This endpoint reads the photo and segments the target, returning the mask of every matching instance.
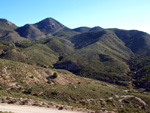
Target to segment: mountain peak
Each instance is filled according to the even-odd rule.
[[[65,26],[59,22],[52,18],[47,18],[33,25],[35,26],[43,32],[48,36],[50,35],[48,34],[52,34],[57,32],[63,29],[64,27],[65,29]]]
[[[50,20],[54,20],[57,21],[53,18],[49,17],[42,20],[48,20],[46,21]]]
[[[16,25],[6,19],[2,19],[4,18],[0,19],[0,22],[2,22],[6,24],[11,26],[12,25]]]
[[[35,24],[42,24],[47,26],[51,25],[55,26],[57,24],[61,24],[63,27],[63,25],[56,20],[50,17],[48,18],[47,18]]]
[[[91,27],[90,31],[96,31],[102,29],[103,29],[103,28],[99,26],[96,26],[92,28]]]
[[[0,29],[3,30],[7,30],[11,31],[17,28],[17,26],[13,23],[9,21],[6,19],[0,18]]]

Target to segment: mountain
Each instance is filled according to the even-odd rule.
[[[125,30],[113,29],[117,36],[124,42],[126,46],[132,50],[132,52],[136,53],[140,53],[145,51],[149,51],[150,49],[150,35],[147,33],[141,31],[135,30]]]
[[[0,40],[10,41],[15,42],[17,42],[20,41],[18,42],[23,41],[29,41],[23,37],[20,36],[17,32],[13,31],[7,31],[7,34],[2,36],[1,38],[0,36]]]
[[[72,36],[77,34],[77,33],[70,29],[65,26],[59,22],[52,18],[47,18],[37,23],[33,24],[27,24],[22,27],[18,27],[16,30],[16,33],[17,31],[20,35],[21,36],[28,39],[33,40],[38,40],[51,37],[54,36],[62,36],[60,37],[64,36],[67,37]]]
[[[43,33],[37,28],[33,25],[29,24],[26,24],[25,26],[17,28],[16,30],[20,35],[20,36],[24,37],[28,39],[37,40],[41,39],[46,38],[45,34]]]
[[[92,28],[88,31],[94,31],[104,29],[102,27],[96,26]]]
[[[82,33],[87,32],[92,28],[86,27],[79,27],[72,30],[74,30],[74,31]]]
[[[54,19],[52,18],[47,18],[33,25],[35,26],[41,31],[46,34],[47,37],[49,37],[58,32],[66,28],[68,27],[66,27]]]
[[[11,31],[17,28],[17,26],[13,23],[5,19],[0,19],[0,30],[7,30]]]
[[[70,29],[54,19],[48,18],[34,24],[27,24],[21,27],[18,27],[14,24],[6,20],[1,19],[0,28],[0,96],[27,97],[47,101],[54,101],[58,103],[67,104],[79,107],[84,107],[95,110],[104,109],[116,112],[150,112],[150,95],[148,91],[150,91],[150,62],[150,35],[144,32],[136,30],[127,30],[111,28],[109,29],[104,29],[98,26],[93,28],[81,27],[74,29]]]
[[[47,18],[35,24],[28,24],[22,27],[18,27],[15,31],[10,31],[13,33],[20,33],[21,39],[36,40],[40,41],[23,42],[15,43],[15,47],[16,47],[2,55],[1,58],[12,60],[40,66],[45,67],[54,67],[60,69],[65,69],[70,71],[75,74],[109,82],[114,83],[125,85],[130,78],[128,75],[130,68],[128,61],[133,57],[142,53],[142,52],[146,52],[150,50],[150,35],[144,32],[135,30],[108,29],[104,29],[97,26],[93,28],[83,27],[71,30],[59,22],[51,18]],[[8,41],[12,39],[6,40],[4,37],[0,39]],[[7,34],[7,31],[3,36]],[[47,38],[48,35],[51,38]]]
[[[72,72],[81,76],[84,76],[93,78],[113,83],[124,84],[126,80],[128,82],[130,77],[126,74],[131,70],[127,62],[133,57],[136,55],[141,54],[146,51],[150,51],[150,35],[144,32],[132,30],[128,30],[110,29],[106,30],[102,29],[101,30],[83,33],[70,38],[69,40],[73,43],[76,50],[74,53],[67,56],[60,61],[55,64],[55,68],[59,68],[66,69]]]
[[[34,24],[35,28],[36,27],[46,35],[46,37],[56,36],[63,37],[68,37],[73,36],[79,33],[75,32],[71,29],[65,26],[56,20],[52,18],[47,18],[39,22]]]
[[[97,30],[104,29],[98,26],[96,26],[92,28],[88,27],[79,27],[72,30],[78,32],[80,33],[83,33],[91,31],[96,31]]]
[[[15,29],[18,27],[16,25],[9,21],[5,19],[0,19],[0,40],[11,41],[15,42],[18,41],[22,41],[26,40],[26,39],[22,37],[16,32],[15,33]]]
[[[75,73],[81,76],[84,76],[93,78],[110,82],[116,82],[113,80],[120,81],[128,80],[128,76],[126,76],[126,73],[129,69],[128,65],[124,62],[128,60],[129,60],[133,53],[129,48],[125,46],[123,41],[119,39],[115,33],[113,31],[109,30],[105,30],[101,29],[103,30],[89,32],[77,35],[69,39],[74,44],[74,48],[77,50],[74,53],[67,56],[60,61],[56,64],[55,63],[55,68],[59,68],[66,69]]]

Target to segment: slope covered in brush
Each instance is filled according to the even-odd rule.
[[[43,67],[53,67],[53,63],[54,64],[58,61],[58,57],[59,57],[57,53],[56,53],[47,46],[42,44],[35,44],[35,45],[22,49],[23,50],[19,49],[19,50],[15,48],[10,51],[6,54],[2,56],[1,57],[1,58],[6,59],[7,59],[20,62],[24,62],[29,64],[36,65]]]
[[[43,33],[38,29],[32,25],[28,24],[22,27],[17,28],[16,30],[20,35],[20,36],[33,40],[37,40],[41,39],[46,38],[45,34]]]
[[[127,61],[130,57],[133,54],[131,50],[125,46],[123,41],[118,38],[115,34],[115,33],[109,30],[99,30],[101,31],[97,31],[85,33],[78,35],[74,36],[69,40],[73,43],[76,50],[73,54],[69,55],[68,56],[64,58],[55,65],[56,68],[61,68],[69,70],[73,72],[82,76],[85,76],[98,79],[114,82],[114,76],[119,80],[126,78],[126,72],[128,71],[128,67],[126,63],[123,61]],[[122,77],[123,75],[124,77],[124,78]]]
[[[132,71],[127,74],[133,79],[133,85],[134,83],[135,87],[140,88],[146,88],[149,92],[150,88],[150,52],[145,52],[141,54],[132,58],[129,62],[130,68],[131,70]]]
[[[145,51],[149,51],[150,49],[150,35],[144,32],[135,30],[124,30],[116,29],[112,29],[119,38],[124,42],[126,46],[132,50],[132,52],[139,54],[140,53]]]
[[[138,93],[135,94],[130,92],[130,93],[126,92],[121,88],[120,87],[103,82],[97,81],[94,80],[76,76],[69,72],[64,70],[57,70],[47,69],[35,66],[13,61],[8,60],[0,59],[0,77],[1,75],[0,82],[0,95],[1,97],[8,96],[6,97],[24,98],[28,98],[36,100],[35,106],[39,101],[53,102],[61,104],[70,105],[78,107],[82,107],[94,110],[101,110],[103,109],[111,111],[120,112],[137,112],[135,111],[143,112],[147,111],[148,112],[150,111],[149,107],[150,103],[150,99],[149,95],[142,94]],[[26,104],[32,102],[31,100],[29,101],[23,101],[22,105],[23,104]],[[53,77],[54,73],[58,74],[57,78]],[[10,103],[16,103],[12,100],[11,99]],[[61,108],[63,107],[62,105]]]

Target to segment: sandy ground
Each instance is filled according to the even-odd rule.
[[[0,111],[10,111],[14,113],[82,113],[82,112],[68,111],[64,110],[60,110],[49,108],[40,107],[28,106],[15,105],[7,104],[0,104]]]

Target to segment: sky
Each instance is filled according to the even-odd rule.
[[[57,20],[61,23],[70,28],[74,28],[84,26],[90,27],[99,26],[105,28],[117,28],[130,30],[133,29],[144,31],[148,33],[150,33],[150,0],[0,0],[1,7],[0,8],[0,18],[4,18],[14,23],[18,26],[22,26],[26,24],[32,24],[40,21],[46,18],[51,17]]]

